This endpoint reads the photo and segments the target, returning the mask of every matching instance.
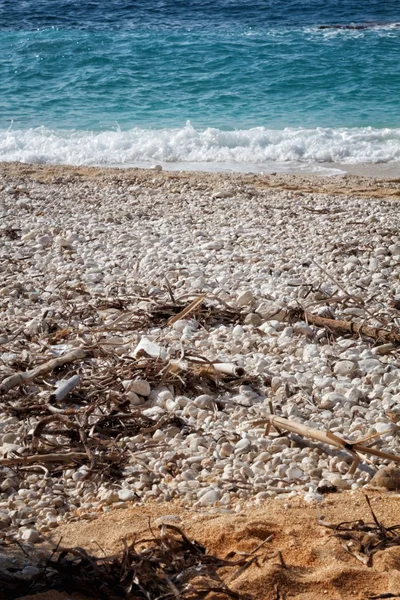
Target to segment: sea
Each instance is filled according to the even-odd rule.
[[[146,166],[160,164],[166,168],[258,172],[303,170],[330,173],[341,172],[337,165],[378,164],[400,164],[400,0],[0,0],[0,160],[26,163],[119,166]]]

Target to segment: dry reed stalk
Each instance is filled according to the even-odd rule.
[[[395,462],[400,464],[400,457],[389,453],[385,452],[363,445],[362,443],[391,432],[391,430],[385,432],[379,433],[354,441],[348,441],[328,431],[315,429],[299,423],[274,415],[271,415],[262,421],[253,422],[254,425],[266,424],[266,429],[265,434],[268,435],[271,427],[274,427],[278,432],[287,431],[322,442],[348,452],[353,456],[353,462],[349,471],[350,474],[354,473],[361,460],[360,455],[368,454]]]
[[[179,320],[187,318],[189,315],[195,311],[197,307],[199,307],[206,297],[206,294],[203,294],[194,300],[185,308],[177,314],[168,320],[168,326],[172,325]]]

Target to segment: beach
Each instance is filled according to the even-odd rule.
[[[160,169],[110,168],[0,163],[1,320],[0,325],[1,454],[0,541],[5,571],[16,539],[29,554],[33,569],[62,537],[62,546],[81,547],[96,556],[122,551],[123,541],[152,537],[162,523],[178,527],[221,559],[230,552],[255,553],[259,558],[234,577],[229,569],[222,570],[222,580],[235,592],[258,600],[370,598],[399,591],[399,548],[384,541],[369,562],[368,552],[334,536],[330,525],[358,519],[374,521],[364,495],[385,527],[400,524],[399,359],[399,222],[400,178],[340,174],[331,176],[173,171]],[[27,571],[16,557],[18,575],[29,580],[41,571]],[[365,444],[358,463],[349,441]],[[42,599],[68,597],[49,591]],[[221,591],[210,593],[207,598],[225,598]]]

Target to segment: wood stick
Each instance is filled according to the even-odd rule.
[[[328,431],[315,429],[299,423],[274,415],[269,415],[262,421],[253,422],[253,425],[266,424],[266,436],[271,426],[275,428],[279,433],[286,430],[296,434],[314,439],[348,452],[353,456],[353,463],[350,469],[350,473],[354,473],[360,461],[360,455],[368,454],[395,462],[400,464],[400,456],[395,455],[363,445],[360,441],[349,441],[338,436]]]
[[[71,460],[80,460],[87,457],[87,453],[77,452],[73,452],[69,453],[61,454],[56,453],[48,454],[38,454],[26,456],[14,457],[10,458],[0,459],[0,465],[4,466],[22,464],[31,464],[43,462],[65,462]]]
[[[172,325],[176,322],[189,316],[203,301],[206,298],[207,294],[203,294],[197,298],[192,302],[184,309],[178,313],[178,314],[168,320],[168,326]]]
[[[304,311],[303,314],[303,318],[309,323],[321,327],[342,333],[348,333],[362,335],[378,340],[385,343],[389,343],[400,344],[400,331],[384,329],[380,327],[373,327],[360,323],[356,323],[343,320],[336,320],[323,317]]]
[[[75,348],[75,349],[61,356],[52,359],[28,371],[14,374],[4,379],[0,386],[0,394],[4,394],[16,387],[30,382],[51,372],[56,368],[84,358],[87,356],[87,352],[80,348]]]

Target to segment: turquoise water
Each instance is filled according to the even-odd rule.
[[[400,19],[398,0],[364,2],[366,7],[355,6],[349,0],[260,2],[218,0],[211,2],[196,0],[165,2],[123,1],[98,2],[45,0],[16,2],[0,1],[0,160],[89,164],[131,164],[145,161],[252,163],[296,161],[311,162],[384,162],[400,160]]]

